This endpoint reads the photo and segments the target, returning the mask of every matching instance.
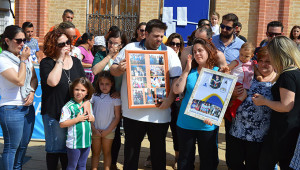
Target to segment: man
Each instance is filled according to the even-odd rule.
[[[209,27],[198,27],[195,33],[195,38],[200,38],[212,41],[212,37],[213,33],[211,28]],[[182,70],[184,70],[186,65],[188,55],[191,54],[192,54],[192,46],[188,46],[186,47],[185,47],[181,54],[181,58],[180,56],[182,66]],[[220,68],[222,68],[228,65],[227,64],[224,54],[221,51],[217,51],[216,59],[218,64],[219,69]]]
[[[176,53],[169,47],[162,44],[164,33],[167,27],[164,23],[157,19],[153,19],[148,22],[146,26],[145,39],[139,42],[130,43],[121,50],[110,70],[113,76],[118,76],[123,75],[121,91],[122,108],[124,120],[125,139],[124,156],[124,170],[134,170],[138,169],[139,152],[140,152],[141,143],[146,133],[147,134],[150,142],[150,150],[151,154],[152,168],[156,170],[166,170],[166,144],[165,140],[169,124],[171,117],[169,108],[174,100],[175,96],[171,88],[168,98],[161,100],[162,104],[157,108],[135,109],[128,109],[127,82],[126,71],[125,50],[165,50],[168,54],[169,77],[174,80],[182,74],[180,61]]]
[[[237,27],[235,31],[235,35],[239,37],[239,38],[245,42],[247,42],[247,40],[244,36],[240,35],[241,29],[242,29],[242,25],[239,21],[237,24]]]
[[[25,45],[27,45],[30,49],[31,51],[30,58],[29,58],[31,62],[36,64],[40,61],[39,60],[37,53],[39,51],[39,47],[37,39],[33,38],[34,32],[34,28],[32,23],[30,22],[24,22],[22,26],[23,32],[24,30],[26,40]]]
[[[227,14],[222,17],[222,22],[220,25],[221,31],[220,35],[213,36],[212,39],[213,44],[222,52],[224,53],[226,60],[227,64],[239,57],[239,51],[244,41],[234,35],[234,33],[237,27],[238,18],[235,14],[231,13]]]
[[[66,9],[63,13],[62,18],[64,23],[65,22],[72,22],[74,17],[74,14],[72,10],[70,9]],[[78,29],[75,28],[75,34],[73,38],[72,45],[76,45],[75,44],[77,40],[81,35]],[[52,26],[49,31],[49,32],[53,30],[55,27],[59,27],[56,25],[54,26]]]
[[[267,27],[267,31],[266,34],[267,38],[266,41],[260,46],[262,47],[266,46],[268,43],[269,42],[275,37],[280,35],[284,35],[283,30],[283,24],[279,21],[273,21],[269,23],[268,23]]]

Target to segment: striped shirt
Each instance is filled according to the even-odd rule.
[[[66,146],[71,149],[75,149],[86,148],[91,146],[91,134],[92,136],[91,123],[87,120],[83,122],[79,122],[69,127],[68,128]],[[78,114],[83,114],[83,109],[84,108],[80,109],[79,108],[81,104],[78,103],[72,99],[70,101],[66,103],[62,109],[61,117],[60,118],[60,123],[65,121],[68,120],[76,118]],[[94,116],[92,112],[91,114]]]

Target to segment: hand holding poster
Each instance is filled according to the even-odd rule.
[[[203,120],[208,119],[214,124],[219,126],[223,118],[229,102],[237,80],[237,77],[208,69],[202,68],[199,76],[196,83],[184,114]]]

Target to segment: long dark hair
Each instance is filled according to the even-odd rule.
[[[87,94],[84,99],[88,100],[91,99],[92,96],[94,92],[94,90],[93,86],[89,80],[90,79],[88,79],[85,77],[80,77],[82,78],[78,78],[73,81],[71,85],[69,90],[71,98],[72,97],[74,97],[74,90],[75,86],[79,85],[77,84],[82,84],[87,90]]]
[[[6,27],[2,35],[1,36],[1,46],[3,50],[7,50],[8,48],[8,46],[5,41],[5,38],[7,38],[11,40],[15,38],[16,34],[18,34],[20,32],[24,33],[25,36],[25,34],[22,28],[16,25],[10,25]]]
[[[138,38],[138,35],[137,30],[141,28],[140,27],[143,25],[146,25],[148,23],[144,22],[140,22],[142,23],[139,23],[135,31],[135,36],[134,34],[135,38]]]
[[[85,44],[89,41],[87,40],[92,40],[94,36],[92,33],[85,33],[79,38],[78,39],[75,45],[76,46],[78,46],[82,44]]]
[[[296,25],[291,29],[290,35],[290,39],[294,40],[295,39],[293,35],[293,30],[297,28],[300,29],[300,26]],[[300,35],[296,38],[299,39],[300,39]]]
[[[120,50],[128,44],[128,40],[126,34],[125,34],[120,31],[112,31],[114,32],[110,32],[106,40],[106,44],[108,44],[109,39],[112,38],[120,38],[121,40],[122,48]]]
[[[180,45],[178,57],[179,56],[180,58],[182,50],[184,49],[184,41],[181,35],[177,33],[172,33],[168,38],[167,42],[166,43],[167,46],[171,46],[170,43],[171,43],[173,39],[178,38],[180,41]]]
[[[111,81],[112,82],[112,86],[110,91],[109,93],[111,94],[115,92],[116,91],[115,88],[115,81],[114,76],[111,75],[109,71],[101,71],[98,75],[97,74],[98,78],[95,85],[95,89],[96,95],[100,96],[102,92],[101,91],[99,85],[100,80],[103,78],[105,78]]]
[[[216,62],[215,57],[217,53],[217,49],[211,41],[200,38],[196,38],[193,42],[193,47],[192,47],[193,49],[195,44],[199,44],[203,46],[203,48],[207,51],[208,55],[208,58],[206,62],[208,68],[211,69],[216,65]],[[195,57],[192,61],[192,69],[196,68],[200,65],[196,62]]]

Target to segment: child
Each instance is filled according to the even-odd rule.
[[[112,144],[115,134],[115,130],[120,120],[121,116],[121,100],[116,98],[112,98],[110,95],[115,92],[114,77],[107,71],[103,71],[98,74],[98,79],[96,83],[96,92],[93,96],[91,102],[93,105],[93,111],[95,114],[95,122],[92,126],[93,135],[92,138],[92,170],[97,170],[99,160],[100,156],[101,150],[103,151],[104,159],[104,169],[109,170],[111,163],[111,148]]]
[[[211,22],[211,28],[213,32],[213,35],[219,35],[220,33],[219,27],[218,23],[220,15],[218,14],[220,13],[214,12],[213,11],[210,18]]]
[[[254,51],[255,49],[252,43],[248,42],[247,42],[242,45],[242,46],[240,50],[240,54],[238,59],[231,62],[228,66],[231,71],[231,74],[237,76],[238,78],[236,85],[243,85],[244,91],[245,92],[247,92],[246,89],[249,89],[254,75],[254,70],[255,74],[259,77],[260,76],[258,72],[259,71],[255,71],[257,69],[255,65],[256,64],[255,60],[251,60],[251,59],[254,55]],[[233,100],[232,100],[230,105],[227,109],[225,114],[225,118],[227,118],[227,120],[231,121],[232,117],[235,118],[236,111],[237,109],[244,99],[244,95],[242,95]]]
[[[85,77],[81,77],[73,81],[70,87],[71,100],[64,105],[60,119],[60,127],[63,128],[68,127],[67,139],[66,144],[67,148],[68,162],[67,170],[73,170],[77,168],[81,170],[86,168],[86,164],[90,150],[91,142],[91,123],[89,122],[94,122],[95,118],[94,119],[93,113],[89,114],[83,114],[83,108],[79,109],[84,100],[88,100],[92,97],[93,91],[93,87],[89,80]]]
[[[25,34],[26,41],[25,43],[31,50],[30,58],[28,59],[33,63],[38,65],[39,59],[37,55],[38,50],[39,52],[39,47],[37,39],[33,38],[34,32],[34,27],[32,23],[30,22],[24,22],[22,26],[22,28]]]

